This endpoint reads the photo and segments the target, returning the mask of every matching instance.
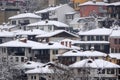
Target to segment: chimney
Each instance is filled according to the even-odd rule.
[[[27,43],[27,39],[25,38],[20,39],[21,42]]]

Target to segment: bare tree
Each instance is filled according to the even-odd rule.
[[[50,65],[54,72],[51,76],[52,80],[71,80],[74,76],[73,72],[69,69],[69,67],[64,65],[57,62],[58,63],[49,63],[46,65]]]
[[[47,7],[48,5],[48,0],[25,0],[25,5],[26,3],[24,11],[25,10],[27,12],[33,12]]]
[[[22,70],[18,68],[13,67],[16,65],[14,63],[8,60],[8,58],[0,55],[0,80],[23,80],[21,78],[22,74]]]

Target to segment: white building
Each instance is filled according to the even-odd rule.
[[[30,30],[28,29],[32,30],[30,29],[37,29],[35,28],[42,30],[43,30],[47,32],[52,32],[56,30],[68,30],[69,28],[70,27],[66,24],[58,21],[50,20],[44,20],[46,21],[41,21],[27,25],[27,29]]]
[[[58,53],[57,57],[58,55],[58,61],[59,59],[62,64],[69,65],[82,60],[85,59],[89,58],[94,59],[105,59],[107,55],[106,53],[101,52],[93,50],[89,51],[76,50],[73,50],[66,52],[60,55]]]
[[[118,70],[120,67],[119,65],[113,63],[100,59],[94,59],[96,60],[90,59],[84,59],[84,60],[77,62],[69,66],[74,72],[75,74],[75,78],[79,80],[82,79],[92,79],[95,80],[93,79],[98,80],[118,80],[119,71]]]
[[[27,77],[28,79],[26,80],[42,80],[42,79],[46,80],[50,80],[51,79],[52,80],[52,77],[51,76],[55,74],[53,74],[54,72],[55,71],[48,66],[44,66],[46,67],[40,67],[30,70],[26,71]]]
[[[85,31],[81,31],[78,33],[80,37],[80,41],[74,41],[73,44],[81,47],[85,50],[90,50],[91,47],[94,47],[95,49],[95,50],[107,53],[109,53],[109,47],[110,49],[109,43],[110,45],[109,41],[109,37],[112,32],[112,29],[102,28],[98,28],[96,29],[95,29],[87,31],[83,32]]]
[[[3,43],[9,41],[14,40],[15,36],[15,33],[8,31],[0,31],[0,43]]]
[[[42,41],[46,42],[55,41],[53,42],[58,42],[66,38],[74,40],[78,39],[80,38],[76,35],[69,32],[65,30],[56,30],[56,31],[45,34],[36,36],[39,42],[44,42]]]
[[[36,14],[40,15],[44,21],[45,19],[56,20],[65,23],[67,22],[67,17],[69,17],[70,20],[70,17],[71,17],[72,20],[75,17],[76,13],[73,13],[74,12],[76,11],[71,7],[68,4],[60,5],[60,6],[56,6],[56,7],[48,7],[48,8],[35,12]],[[70,13],[72,12],[72,14],[71,15],[67,15],[70,12]],[[67,15],[67,16],[66,15]],[[70,16],[70,17],[69,16]],[[71,16],[72,16],[72,17]]]
[[[25,30],[20,30],[12,31],[16,34],[16,38],[20,38],[24,37],[28,39],[29,40],[37,41],[37,40],[36,36],[39,35],[45,34],[48,33],[44,31],[39,29],[33,29],[29,30],[23,31]]]
[[[11,17],[9,17],[10,23],[13,25],[17,25],[22,26],[20,28],[24,29],[23,26],[24,26],[31,23],[37,22],[41,20],[41,17],[37,15],[36,15],[33,13],[22,13]]]
[[[57,59],[56,55],[61,54],[67,51],[71,50],[71,48],[69,47],[67,47],[61,44],[62,43],[54,42],[48,42],[50,43],[46,43],[43,45],[39,45],[32,47],[32,48],[34,55],[37,59],[39,61],[43,63],[48,63],[46,62],[55,61],[53,60]]]
[[[18,39],[16,40],[10,41],[0,44],[0,52],[3,59],[10,61],[16,64],[23,63],[24,62],[26,57],[29,59],[27,60],[33,60],[34,58],[32,51],[32,47],[34,46],[41,45],[43,44],[33,41],[32,41],[25,39]]]
[[[42,67],[38,67],[34,69],[26,71],[26,72],[28,79],[29,80],[59,80],[66,79],[64,80],[68,79],[69,80],[72,76],[70,75],[73,75],[69,73],[71,72],[69,68],[67,68],[69,67],[62,64],[53,62],[48,62],[50,63],[47,63],[43,66]]]

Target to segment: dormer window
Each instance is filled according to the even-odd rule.
[[[75,50],[71,51],[74,53],[77,53],[77,51]]]

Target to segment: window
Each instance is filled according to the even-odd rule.
[[[19,60],[18,56],[17,58],[16,56],[16,62],[20,61]]]
[[[107,74],[114,74],[115,73],[114,69],[107,69]]]
[[[66,19],[73,19],[73,15],[66,15]]]
[[[108,41],[108,36],[105,36],[105,41]]]
[[[32,52],[31,48],[28,48],[28,52],[31,53]]]
[[[31,76],[31,79],[33,79],[33,76]]]
[[[2,53],[5,53],[6,52],[6,48],[2,48]]]
[[[114,39],[114,44],[117,44],[117,39]]]
[[[99,37],[100,36],[96,36],[96,40],[99,41],[100,40]]]
[[[40,50],[36,51],[35,57],[43,63],[49,62],[50,60],[50,51],[47,49],[43,49],[45,50]]]
[[[117,53],[120,53],[120,49],[119,47],[119,52]]]
[[[11,47],[7,48],[9,56],[10,55],[11,55],[24,56],[25,54],[25,48],[20,47],[22,48],[16,47]]]
[[[100,36],[100,40],[103,41],[104,40],[103,37],[104,36]]]
[[[58,50],[53,50],[53,55],[54,55],[58,54]]]
[[[52,30],[52,26],[48,26],[48,30],[51,31]]]
[[[29,20],[24,20],[25,23],[29,23]]]
[[[120,43],[120,38],[119,40],[119,45]]]
[[[24,57],[21,57],[21,62],[24,62]]]
[[[93,40],[94,42],[94,36],[91,36],[91,42]]]
[[[114,48],[112,48],[111,51],[111,53],[114,53]]]
[[[115,53],[117,53],[117,48],[115,48]]]
[[[90,41],[90,36],[87,36],[87,40]]]
[[[49,16],[55,15],[55,11],[49,11]]]
[[[31,76],[31,80],[36,80],[36,76]]]
[[[105,69],[102,69],[102,74],[105,74]]]
[[[13,57],[10,57],[10,61],[13,62]]]
[[[12,21],[12,25],[16,25],[16,21]]]
[[[2,39],[0,39],[0,43],[2,43]]]
[[[36,80],[36,76],[34,76],[34,79]]]
[[[39,27],[40,30],[44,30],[44,28],[43,27]]]
[[[7,58],[6,57],[2,57],[2,62],[6,62]]]

